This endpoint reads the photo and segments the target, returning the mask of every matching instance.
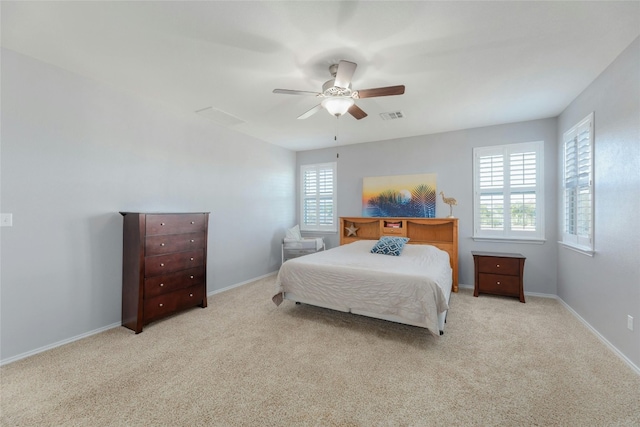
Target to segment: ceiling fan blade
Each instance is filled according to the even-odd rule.
[[[274,88],[273,93],[281,94],[298,95],[312,95],[317,96],[321,95],[321,94],[317,92],[305,91],[294,90],[282,89],[275,89]]]
[[[338,65],[334,85],[341,88],[349,88],[354,73],[357,66],[357,64],[349,61],[341,60]]]
[[[316,106],[304,113],[298,117],[296,118],[299,119],[305,119],[311,116],[323,108],[321,104],[316,105]]]
[[[377,88],[358,90],[356,98],[368,98],[386,96],[396,95],[400,95],[404,94],[405,90],[405,85],[399,85],[397,86],[393,86]]]
[[[354,104],[349,108],[348,113],[358,120],[367,117],[367,113],[366,113],[360,108],[355,104]]]

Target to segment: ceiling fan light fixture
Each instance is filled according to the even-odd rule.
[[[346,113],[349,109],[355,102],[353,98],[349,97],[328,97],[323,100],[321,104],[330,114],[338,117]]]

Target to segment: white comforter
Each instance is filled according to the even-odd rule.
[[[289,260],[282,265],[276,280],[276,294],[272,300],[279,306],[284,293],[346,311],[371,313],[383,316],[387,315],[396,316],[427,327],[433,334],[438,335],[438,314],[448,309],[447,298],[443,289],[449,294],[452,282],[452,272],[447,253],[433,246],[407,244],[399,257],[369,253],[376,241],[363,240],[306,256]]]

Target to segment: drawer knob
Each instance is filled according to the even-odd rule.
[[[160,266],[163,267],[164,267],[164,263],[160,263]]]
[[[193,297],[193,294],[192,293],[188,296]]]
[[[195,258],[191,257],[190,260],[193,261],[194,259]]]
[[[500,281],[497,281],[497,285],[500,285],[501,284]]]
[[[191,224],[195,224],[195,222],[193,221],[191,221]]]
[[[165,243],[161,243],[160,246],[163,247],[165,246]]]
[[[166,224],[164,223],[160,223],[161,226],[164,226]]]
[[[190,278],[193,279],[194,277],[195,276],[191,275]]]
[[[190,242],[192,242],[192,243],[196,241],[193,239],[191,239]]]
[[[497,264],[496,267],[499,268],[500,266],[501,265]]]
[[[162,283],[160,283],[159,286],[162,287],[165,285]]]
[[[159,307],[163,307],[163,303],[161,303],[160,302]]]

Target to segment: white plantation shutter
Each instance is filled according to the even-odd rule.
[[[534,151],[524,151],[510,154],[510,178],[511,192],[510,196],[511,216],[511,230],[531,231],[535,232],[536,228],[537,200],[537,153]]]
[[[336,208],[336,193],[335,189],[336,181],[336,163],[325,163],[327,164],[307,165],[301,165],[301,222],[300,226],[301,230],[312,231],[337,231]]]
[[[544,239],[543,214],[543,178],[542,171],[544,142],[526,143],[474,148],[474,238],[515,239],[523,239],[540,240]]]
[[[564,225],[562,243],[589,252],[593,250],[593,136],[593,112],[563,135],[564,149]]]
[[[503,230],[504,224],[504,154],[499,150],[492,152],[494,150],[488,150],[485,154],[477,157],[479,171],[479,203],[481,214],[479,221],[479,229],[485,231],[489,230],[498,231]]]

